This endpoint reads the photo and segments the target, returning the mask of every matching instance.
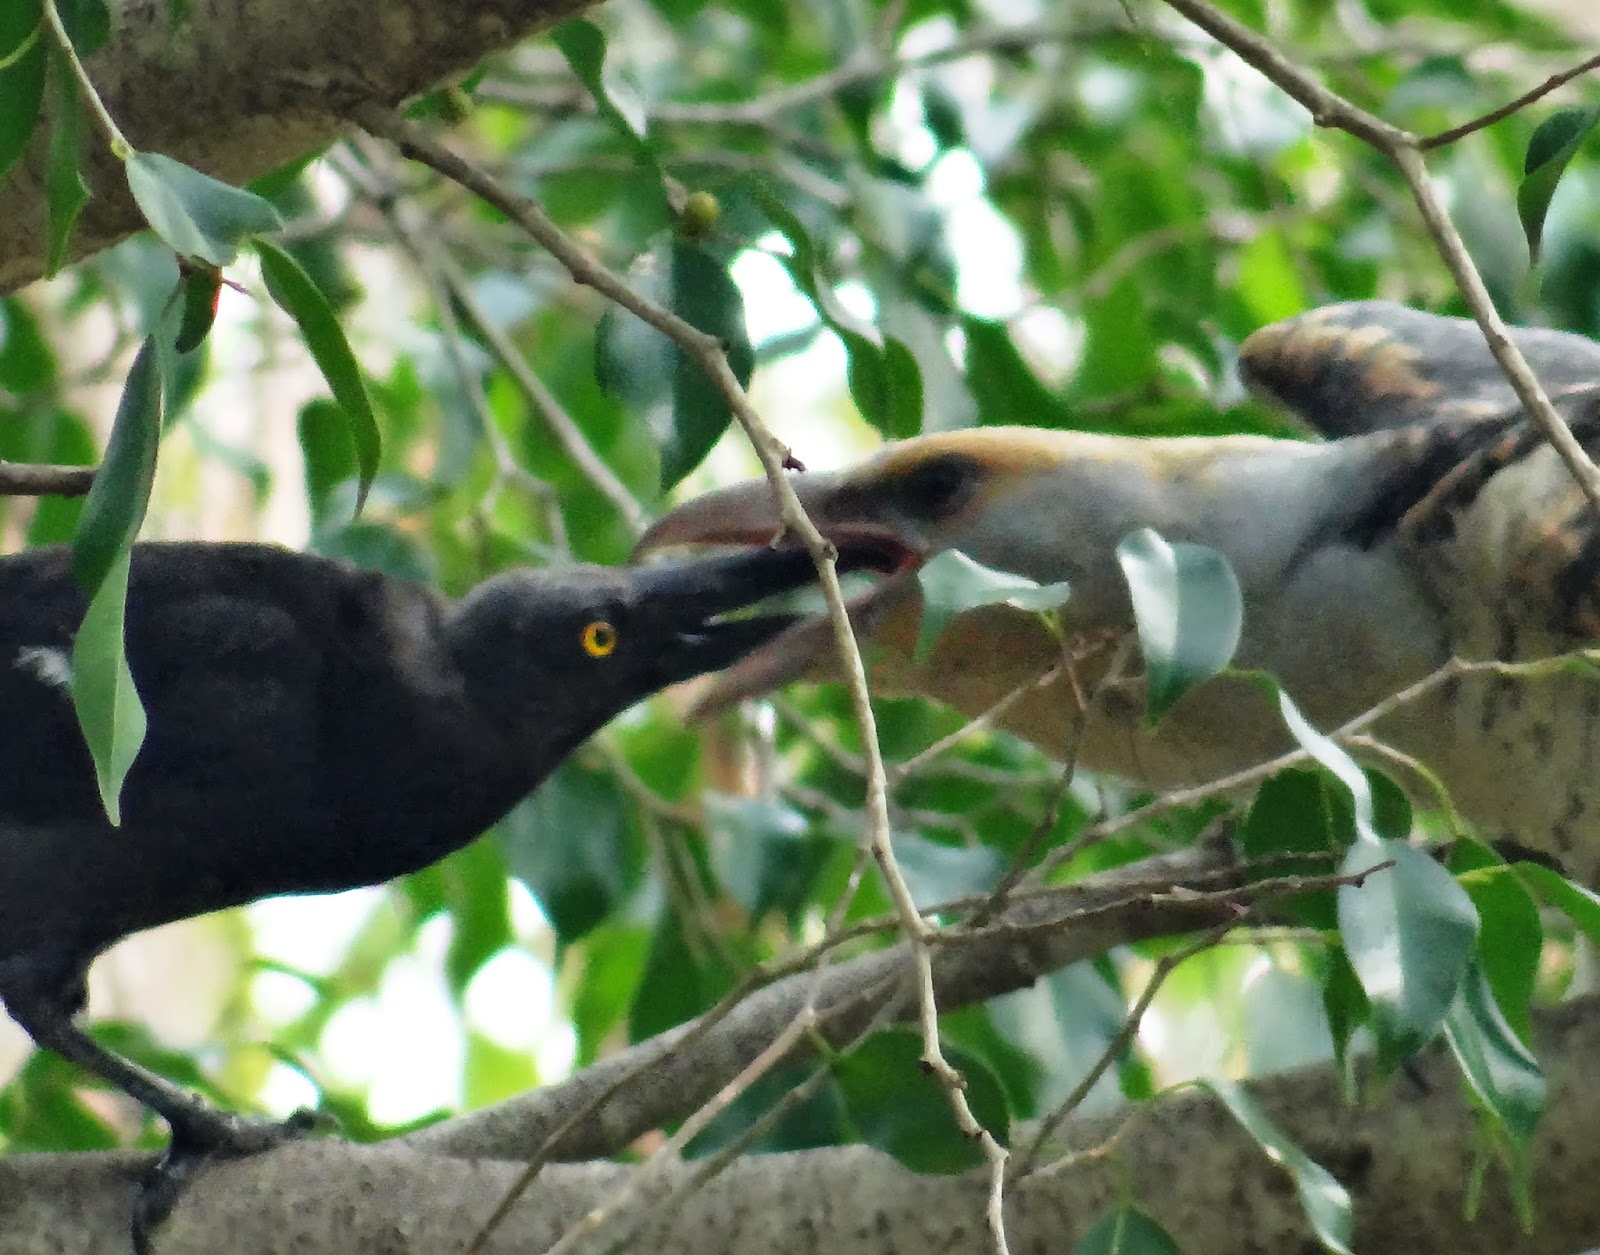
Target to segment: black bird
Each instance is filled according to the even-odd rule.
[[[804,551],[766,549],[704,560],[619,569],[586,566],[501,573],[455,604],[429,588],[321,557],[258,544],[146,543],[134,550],[125,634],[131,670],[148,715],[148,734],[123,788],[121,827],[108,823],[69,697],[72,641],[87,606],[64,547],[38,549],[0,560],[0,1000],[36,1042],[125,1090],[168,1121],[174,1157],[257,1152],[297,1129],[232,1116],[99,1045],[75,1024],[90,960],[118,938],[151,926],[276,894],[329,892],[381,882],[432,863],[488,829],[615,713],[671,683],[731,664],[793,621],[785,616],[719,617],[807,582],[813,569]]]

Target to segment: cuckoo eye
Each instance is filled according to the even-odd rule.
[[[584,650],[590,657],[603,658],[613,653],[618,643],[618,632],[611,623],[603,620],[596,620],[584,627],[581,636],[581,643]]]
[[[981,474],[981,466],[976,460],[963,453],[951,453],[931,459],[907,476],[903,489],[904,499],[915,516],[932,520],[941,518],[962,508]]]

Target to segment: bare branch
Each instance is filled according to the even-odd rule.
[[[1408,186],[1425,224],[1490,349],[1523,406],[1561,458],[1596,512],[1600,514],[1600,472],[1551,403],[1497,312],[1478,271],[1428,177],[1419,137],[1388,123],[1330,91],[1275,49],[1267,40],[1202,0],[1166,0],[1167,4],[1227,47],[1310,111],[1316,125],[1348,131],[1381,152],[1395,164]]]
[[[0,496],[82,496],[90,490],[97,468],[8,462],[0,460]]]
[[[1567,70],[1552,75],[1541,84],[1502,106],[1460,125],[1421,139],[1418,145],[1424,152],[1449,145],[1468,135],[1485,128],[1519,111],[1570,81],[1600,67],[1600,54],[1595,54]]]

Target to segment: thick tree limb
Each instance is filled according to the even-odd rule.
[[[1600,1241],[1599,1141],[1600,1091],[1589,1082],[1593,1059],[1600,1056],[1600,999],[1589,998],[1538,1016],[1539,1049],[1551,1079],[1550,1110],[1535,1145],[1538,1228],[1523,1235],[1508,1204],[1501,1174],[1491,1172],[1477,1220],[1464,1219],[1462,1201],[1474,1158],[1476,1119],[1441,1052],[1423,1060],[1418,1083],[1401,1078],[1375,1104],[1346,1108],[1327,1069],[1305,1069],[1252,1084],[1250,1091],[1274,1121],[1342,1179],[1356,1200],[1355,1249],[1433,1255],[1567,1255]],[[460,1249],[517,1174],[517,1163],[434,1156],[397,1144],[365,1148],[323,1141],[211,1168],[197,1180],[161,1234],[161,1255],[188,1255],[225,1249],[238,1255],[430,1253]],[[745,1158],[687,1198],[679,1211],[645,1226],[631,1248],[669,1255],[876,1254],[891,1250],[928,1250],[961,1255],[989,1250],[982,1217],[988,1190],[984,1172],[958,1179],[913,1176],[874,1151],[855,1147]],[[1125,1187],[1196,1255],[1315,1250],[1289,1181],[1210,1098],[1191,1092],[1170,1097],[1127,1130],[1115,1153],[1007,1187],[1007,1227],[1014,1252],[1067,1251]],[[119,1249],[141,1155],[19,1155],[0,1160],[0,1247],[9,1255]],[[547,1169],[487,1248],[499,1252],[543,1250],[576,1220],[632,1182],[639,1168],[595,1162]],[[1120,1115],[1072,1123],[1067,1132],[1073,1146],[1097,1145],[1122,1127]],[[668,1167],[659,1185],[670,1188],[688,1169]],[[598,1245],[620,1234],[605,1229]]]
[[[90,74],[115,119],[134,145],[166,154],[231,183],[245,182],[330,142],[343,128],[340,110],[355,98],[397,103],[586,7],[589,0],[387,0],[376,5],[368,0],[190,0],[182,22],[169,17],[170,4],[133,0],[111,0],[115,32],[110,43],[89,61]],[[45,130],[42,126],[28,156],[0,184],[0,293],[14,290],[41,276],[45,252]],[[69,259],[75,261],[142,228],[119,164],[96,136],[89,143],[92,199],[75,233]]]

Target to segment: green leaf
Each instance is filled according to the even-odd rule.
[[[55,101],[46,171],[48,241],[47,245],[46,274],[53,277],[65,262],[71,234],[82,211],[90,199],[90,190],[81,172],[81,155],[84,120],[81,101],[70,77],[64,72],[56,76]]]
[[[836,1085],[822,1084],[762,1134],[744,1144],[741,1154],[753,1155],[836,1146],[848,1140],[842,1103]],[[684,1148],[684,1159],[699,1159],[713,1153],[747,1131],[812,1074],[808,1066],[781,1067],[759,1077],[700,1131]]]
[[[0,6],[0,176],[4,175],[23,154],[32,135],[41,107],[47,61],[47,44],[42,25],[42,5],[40,0],[10,0]]]
[[[923,387],[920,367],[911,351],[898,338],[884,337],[878,328],[849,312],[818,272],[817,248],[802,220],[766,185],[757,185],[753,196],[765,216],[787,238],[793,251],[789,256],[776,256],[800,291],[810,300],[821,321],[840,338],[847,355],[846,380],[852,399],[865,420],[887,438],[895,439],[917,434],[922,427]]]
[[[581,18],[573,18],[557,27],[551,36],[575,75],[593,97],[600,115],[614,130],[634,147],[637,154],[653,162],[654,158],[648,138],[648,116],[644,103],[633,86],[614,73],[608,73],[605,65],[607,45],[604,35],[593,23]]]
[[[851,1121],[861,1140],[886,1152],[913,1172],[947,1174],[962,1172],[986,1161],[981,1148],[958,1131],[945,1088],[922,1066],[922,1038],[907,1030],[888,1030],[874,1035],[848,1054],[833,1061],[833,1072]],[[965,1076],[967,1100],[977,1120],[1002,1144],[1009,1140],[1010,1118],[1002,1087],[984,1063],[965,1052],[946,1048],[946,1059]]]
[[[911,350],[898,337],[886,336],[883,348],[883,357],[885,396],[879,421],[873,425],[888,439],[901,439],[916,435],[922,429],[924,400],[921,370]]]
[[[1600,105],[1559,109],[1538,126],[1530,138],[1524,165],[1524,177],[1517,191],[1518,212],[1529,247],[1530,258],[1535,264],[1539,261],[1543,225],[1549,205],[1560,179],[1588,135],[1600,121]]]
[[[1129,587],[1147,674],[1147,713],[1152,724],[1191,687],[1217,674],[1230,663],[1239,641],[1243,612],[1241,587],[1225,557],[1209,547],[1183,542],[1170,544],[1151,528],[1131,532],[1118,544],[1117,555]]]
[[[134,151],[125,162],[129,187],[144,217],[158,236],[181,257],[197,257],[219,268],[232,263],[244,239],[283,228],[278,212],[263,198],[221,182],[161,154]]]
[[[1348,1191],[1328,1172],[1276,1128],[1243,1089],[1230,1081],[1214,1079],[1200,1082],[1200,1086],[1214,1094],[1269,1157],[1291,1174],[1303,1210],[1318,1239],[1325,1248],[1340,1255],[1351,1255],[1350,1243],[1353,1235],[1353,1206]]]
[[[356,509],[359,513],[377,473],[382,450],[382,439],[365,378],[329,302],[296,261],[286,252],[266,240],[255,241],[270,296],[296,321],[309,349],[346,418],[354,446],[359,474]]]
[[[301,409],[297,425],[297,433],[303,456],[307,495],[315,531],[325,530],[334,522],[335,488],[358,474],[354,445],[348,420],[341,406],[328,398],[318,397],[310,401]],[[349,522],[347,518],[340,517],[339,522]]]
[[[109,41],[111,30],[110,12],[106,0],[56,0],[57,10],[74,48],[81,58],[92,56]]]
[[[1123,1205],[1102,1216],[1073,1248],[1072,1255],[1181,1255],[1181,1248],[1159,1223],[1147,1213],[1130,1205]]]
[[[917,575],[922,591],[922,618],[913,658],[923,660],[940,634],[954,617],[975,607],[1004,603],[1020,609],[1043,612],[1057,608],[1067,599],[1069,587],[1065,582],[1043,585],[1027,577],[994,570],[979,563],[957,550],[944,550],[920,567]]]
[[[582,965],[582,979],[572,995],[571,1018],[578,1039],[577,1068],[586,1067],[600,1057],[614,1028],[623,1020],[638,993],[651,943],[650,931],[636,924],[608,921],[588,932],[572,951]]]
[[[703,923],[685,923],[674,910],[663,910],[652,939],[650,952],[630,1010],[628,1025],[629,1041],[640,1042],[683,1023],[715,1004],[733,986],[724,964],[708,958],[700,944],[689,944],[691,935],[698,942]]]
[[[1453,1004],[1473,958],[1479,921],[1471,899],[1450,874],[1427,854],[1402,841],[1386,840],[1376,845],[1362,841],[1350,849],[1340,875],[1355,876],[1388,859],[1395,864],[1338,890],[1339,927],[1345,948],[1370,1003],[1381,1069],[1390,1071],[1434,1038]]]
[[[1277,691],[1280,711],[1291,734],[1302,749],[1347,787],[1353,800],[1356,835],[1359,841],[1375,846],[1381,841],[1376,822],[1376,813],[1371,785],[1366,774],[1350,755],[1334,742],[1311,726],[1285,692],[1277,688],[1276,681],[1268,679],[1267,683]]]
[[[145,514],[153,481],[162,423],[163,390],[157,360],[158,349],[155,337],[145,339],[129,371],[103,459],[86,500],[80,525],[73,541],[72,570],[87,594],[93,597],[119,558],[130,550]]]
[[[446,902],[452,925],[443,967],[454,997],[462,998],[471,979],[496,953],[516,941],[506,889],[507,867],[500,845],[479,841],[453,853],[445,863]]]
[[[1006,325],[968,315],[960,322],[966,343],[966,382],[985,425],[1023,424],[1032,426],[1067,427],[1071,416],[1063,401],[1047,388],[1018,351]]]
[[[108,818],[114,825],[120,823],[120,790],[145,735],[146,720],[125,656],[124,633],[125,608],[131,551],[149,499],[161,429],[162,390],[156,341],[151,337],[144,342],[130,370],[105,454],[85,504],[73,545],[72,568],[91,600],[74,644],[72,694],[75,710],[95,767],[97,782]]]
[[[1449,866],[1474,904],[1480,923],[1475,960],[1502,1011],[1523,1041],[1532,1041],[1531,1004],[1535,996],[1543,951],[1544,933],[1534,896],[1511,868],[1502,863],[1491,851],[1463,838],[1454,844]]]
[[[781,882],[797,863],[816,863],[818,851],[811,849],[812,859],[797,857],[818,843],[808,840],[811,828],[803,814],[773,798],[732,796],[712,792],[704,797],[711,860],[718,884],[751,915],[759,918],[773,903]],[[833,843],[823,841],[824,850]]]
[[[1297,871],[1333,871],[1335,853],[1348,843],[1349,806],[1339,807],[1343,799],[1332,796],[1337,786],[1320,772],[1290,768],[1267,780],[1255,794],[1239,839],[1241,853],[1251,860],[1263,860],[1285,853],[1327,855],[1315,865],[1296,864]],[[1334,893],[1323,893],[1296,895],[1282,904],[1282,909],[1309,926],[1330,930],[1337,925]],[[1264,877],[1278,874],[1283,868],[1269,864],[1259,874]]]
[[[567,761],[495,827],[494,833],[504,850],[512,874],[522,881],[539,901],[561,944],[571,944],[606,918],[643,875],[643,865],[633,832],[626,798],[614,778]]]
[[[1532,886],[1549,905],[1564,913],[1594,946],[1600,947],[1600,895],[1567,879],[1552,869],[1539,864],[1521,863],[1515,866],[1515,873],[1526,884]]]
[[[120,825],[120,791],[146,733],[146,715],[133,682],[125,651],[125,609],[131,549],[118,550],[91,600],[73,646],[71,693],[78,719],[94,763],[97,783],[105,811],[112,825]]]
[[[661,445],[661,485],[664,492],[679,482],[703,460],[731,421],[731,408],[706,372],[669,339],[625,310],[611,309],[602,317],[596,335],[596,377],[603,390],[619,403],[643,410]],[[742,387],[748,385],[755,357],[745,322],[743,297],[724,265],[697,243],[670,236],[637,261],[630,277],[635,288],[703,331],[725,342],[729,366]]]
[[[1526,1155],[1546,1105],[1547,1082],[1539,1063],[1504,1016],[1486,976],[1480,965],[1473,964],[1445,1021],[1446,1039],[1474,1093],[1510,1139],[1526,1172]]]

